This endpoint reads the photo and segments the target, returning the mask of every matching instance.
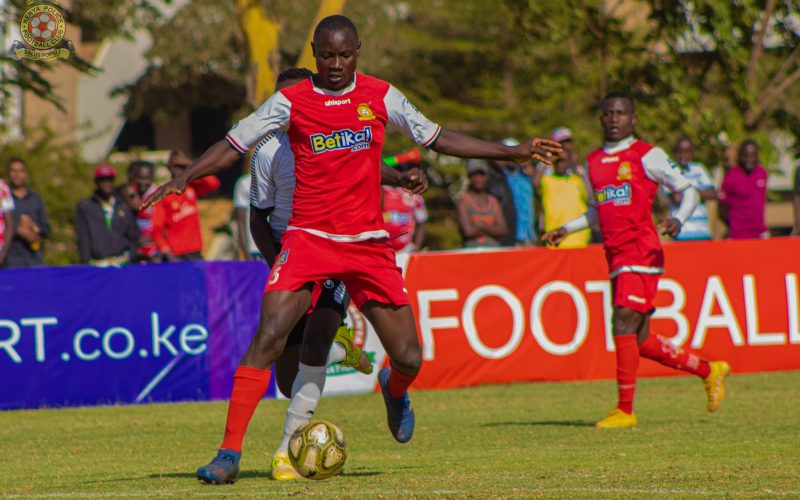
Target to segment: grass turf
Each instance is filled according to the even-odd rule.
[[[245,441],[241,479],[233,486],[203,486],[194,479],[194,469],[212,458],[221,439],[226,409],[225,402],[0,412],[0,437],[5,463],[0,479],[0,496],[54,498],[237,496],[300,495],[304,496],[389,498],[433,496],[484,497],[538,496],[551,497],[642,497],[800,496],[800,418],[800,372],[734,376],[729,379],[727,398],[717,415],[706,414],[703,386],[696,378],[682,377],[640,380],[637,392],[638,429],[600,431],[591,427],[615,402],[614,382],[513,384],[411,394],[417,416],[416,437],[407,445],[396,444],[386,428],[384,408],[380,394],[323,399],[316,415],[338,423],[348,440],[350,451],[344,474],[329,480],[276,483],[268,479],[270,456],[278,442],[287,405],[285,401],[262,402]]]

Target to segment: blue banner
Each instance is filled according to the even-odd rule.
[[[191,400],[223,399],[229,397],[233,372],[248,344],[258,321],[261,294],[266,280],[267,266],[254,262],[200,262],[125,267],[121,269],[101,269],[82,266],[0,271],[0,409]]]

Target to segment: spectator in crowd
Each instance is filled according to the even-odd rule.
[[[132,212],[134,213],[139,234],[139,245],[136,257],[137,262],[142,263],[161,262],[161,257],[158,248],[153,238],[153,225],[152,220],[154,208],[150,207],[144,210],[139,209],[141,200],[155,191],[158,187],[154,184],[155,166],[149,161],[137,160],[130,163],[128,168],[129,186],[129,202],[133,204]]]
[[[538,191],[544,216],[544,228],[545,232],[553,231],[586,212],[590,201],[585,182],[570,166],[574,164],[573,152],[565,148],[564,155],[555,163],[552,173],[543,173],[539,178],[536,186]],[[585,247],[589,244],[591,236],[591,230],[588,228],[572,233],[566,236],[557,248],[578,248]]]
[[[383,215],[386,227],[389,234],[389,244],[394,248],[395,252],[413,252],[421,249],[424,243],[425,235],[425,227],[428,215],[423,198],[419,195],[410,193],[403,188],[384,185],[382,201],[383,207]],[[411,163],[402,163],[395,166],[397,170],[406,171],[419,165]]]
[[[768,173],[759,163],[757,144],[750,139],[741,144],[738,153],[738,163],[726,172],[719,195],[719,217],[729,228],[728,237],[732,239],[767,238],[769,234],[765,220],[767,181]]]
[[[80,202],[77,206],[77,220],[76,224],[78,251],[81,263],[94,265],[99,267],[118,266],[128,263],[135,252],[138,244],[138,232],[133,214],[127,204],[115,193],[114,184],[116,172],[110,165],[102,164],[95,169],[95,192],[91,197]]]
[[[40,196],[28,187],[28,174],[26,162],[19,158],[13,158],[8,162],[7,167],[8,178],[14,200],[15,210],[15,221],[16,231],[10,243],[10,247],[5,266],[11,268],[31,267],[44,265],[42,246],[42,240],[48,237],[51,230],[43,202]]]
[[[203,196],[212,192],[219,188],[220,180],[212,175],[197,180],[188,185],[182,194],[172,194],[167,196],[158,204],[153,207],[152,221],[153,227],[153,238],[164,260],[170,262],[197,260],[202,260],[202,251],[203,247],[197,200],[199,196]],[[181,151],[173,150],[168,160],[168,166],[174,179],[191,164],[191,159]]]
[[[245,260],[264,260],[259,251],[252,237],[249,226],[250,208],[251,174],[248,168],[247,173],[241,176],[237,181],[235,185],[233,198],[237,231],[237,239],[238,247]]]
[[[4,266],[8,254],[10,249],[12,239],[15,232],[14,209],[15,207],[12,193],[8,185],[4,180],[0,178],[0,267]]]
[[[498,163],[493,162],[489,162],[488,181],[486,191],[496,199],[500,203],[505,221],[508,227],[516,228],[516,208],[513,194],[504,170]],[[501,246],[506,246],[513,247],[516,243],[516,235],[514,231],[507,231],[505,235],[499,240]]]
[[[487,161],[474,159],[467,162],[467,172],[469,179],[468,190],[459,197],[456,204],[459,226],[465,248],[480,247],[496,247],[501,245],[501,241],[508,231],[503,210],[498,200],[487,192],[487,186],[490,167]]]
[[[683,241],[700,240],[708,240],[712,238],[709,226],[708,213],[706,205],[707,201],[717,200],[717,194],[712,181],[705,166],[701,163],[692,161],[693,157],[693,141],[687,137],[682,137],[676,143],[673,152],[679,167],[683,174],[700,194],[701,200],[689,219],[685,222],[675,240]],[[670,215],[674,216],[678,209],[682,200],[682,192],[672,193],[662,186],[667,197]]]
[[[534,203],[532,178],[523,169],[521,165],[513,162],[496,162],[502,169],[511,192],[515,213],[515,225],[508,224],[509,231],[514,237],[514,245],[519,247],[532,246],[536,240],[534,229]],[[507,146],[518,146],[519,142],[513,138],[506,138],[501,142]]]

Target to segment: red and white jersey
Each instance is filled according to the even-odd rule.
[[[617,143],[609,144],[591,153],[587,159],[589,177],[592,187],[611,279],[624,272],[652,274],[663,274],[664,258],[659,237],[652,218],[652,205],[660,183],[673,192],[681,191],[689,187],[690,183],[662,149],[630,137]]]
[[[294,155],[296,181],[291,217],[286,231],[303,230],[322,237],[342,241],[358,241],[387,238],[381,210],[380,163],[386,123],[396,125],[418,144],[429,147],[438,138],[441,128],[423,115],[395,88],[386,82],[364,74],[356,74],[351,84],[340,91],[334,92],[316,87],[311,78],[276,93],[253,113],[236,124],[226,137],[230,144],[244,154],[264,136],[274,130],[286,128]]]
[[[0,248],[5,244],[5,219],[4,214],[14,210],[15,206],[11,190],[8,185],[4,180],[0,179]],[[8,241],[10,242],[13,235],[9,235]]]
[[[417,224],[421,224],[427,221],[428,216],[424,201],[421,196],[413,194],[400,187],[383,186],[383,216],[390,239],[389,243],[397,252],[409,247],[413,242],[413,235]]]

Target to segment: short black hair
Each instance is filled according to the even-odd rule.
[[[601,107],[605,104],[608,100],[617,98],[626,100],[630,102],[633,111],[635,112],[635,104],[633,99],[628,93],[621,91],[612,91],[607,93],[600,103]]]
[[[313,72],[308,69],[304,68],[299,68],[293,67],[283,71],[278,75],[277,82],[278,83],[289,80],[296,80],[305,79],[313,76]]]
[[[7,168],[13,163],[22,163],[27,169],[27,162],[22,158],[18,156],[14,156],[10,158],[9,158],[6,164]]]
[[[353,22],[348,17],[341,15],[332,15],[322,19],[315,28],[313,38],[315,41],[319,35],[323,31],[337,32],[341,31],[350,30],[354,35],[357,42],[359,41],[358,31]]]
[[[741,143],[738,152],[738,154],[740,157],[746,146],[754,146],[758,152],[759,148],[759,147],[756,141],[752,139],[747,139]]]
[[[677,149],[679,145],[683,142],[688,141],[691,146],[694,146],[694,141],[687,135],[682,135],[676,141],[673,149]]]

